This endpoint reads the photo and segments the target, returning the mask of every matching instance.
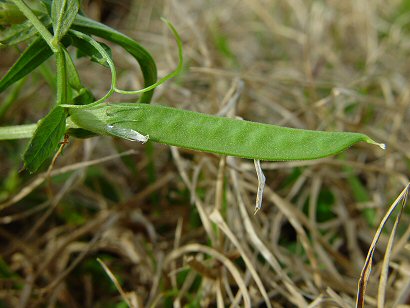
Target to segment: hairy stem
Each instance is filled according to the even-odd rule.
[[[8,126],[0,127],[0,140],[4,140],[23,139],[27,139],[32,137],[37,126],[37,124],[25,124],[27,125],[22,125]]]
[[[18,8],[26,17],[30,21],[50,47],[53,52],[57,52],[57,49],[52,43],[53,38],[51,34],[48,30],[33,12],[27,5],[24,1],[20,0],[13,0],[14,3]]]

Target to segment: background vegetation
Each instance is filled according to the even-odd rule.
[[[314,1],[237,0],[215,1],[83,1],[87,14],[135,38],[154,55],[161,77],[170,72],[178,63],[174,40],[160,19],[163,15],[173,22],[184,42],[185,68],[181,75],[156,89],[153,102],[211,114],[229,114],[256,121],[299,128],[362,132],[389,146],[386,151],[361,143],[341,155],[316,161],[261,163],[267,179],[262,210],[253,215],[257,183],[253,162],[156,145],[152,147],[109,137],[100,137],[83,140],[72,138],[57,161],[50,179],[20,171],[26,141],[2,141],[0,149],[0,306],[9,307],[63,306],[67,307],[182,306],[244,306],[244,296],[255,306],[294,307],[350,307],[354,306],[359,276],[378,224],[392,202],[409,181],[410,173],[410,66],[408,62],[410,50],[410,1],[394,1]],[[55,63],[49,61],[18,85],[0,96],[0,125],[33,123],[45,114],[54,100],[53,95]],[[404,210],[391,256],[388,284],[384,286],[386,306],[410,304],[409,248],[406,244],[410,233],[410,212]],[[115,45],[111,45],[118,70],[119,85],[123,88],[142,88],[138,64]],[[77,62],[83,82],[100,97],[106,93],[110,77],[109,71],[80,58]],[[375,263],[366,296],[367,307],[375,306],[384,253],[394,221],[388,223],[375,250]],[[2,77],[20,53],[17,49],[0,49],[0,72]]]

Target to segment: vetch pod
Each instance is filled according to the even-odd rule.
[[[144,138],[148,138],[152,141],[189,149],[258,160],[273,161],[306,160],[321,158],[336,154],[361,141],[378,145],[384,149],[384,144],[378,144],[366,135],[360,133],[340,132],[331,132],[297,129],[216,116],[158,105],[153,105],[133,103],[119,103],[117,104],[105,104],[95,108],[87,109],[70,109],[70,120],[76,126],[103,135],[112,135],[144,142]]]

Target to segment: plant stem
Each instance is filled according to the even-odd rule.
[[[67,82],[66,61],[64,51],[62,46],[59,43],[58,48],[58,52],[54,55],[56,55],[57,80],[57,90],[56,97],[57,95],[56,104],[57,106],[61,104],[66,104],[67,102]]]
[[[53,38],[51,34],[48,30],[27,5],[23,0],[12,0],[14,3],[19,9],[33,25],[37,30],[50,47],[53,52],[55,53],[58,51],[56,47],[52,44]]]
[[[0,127],[0,140],[4,140],[23,139],[27,139],[32,137],[37,126],[37,124],[25,124],[27,125],[22,125],[8,126]]]

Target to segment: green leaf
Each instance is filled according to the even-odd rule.
[[[66,70],[69,85],[78,92],[82,90],[84,87],[81,82],[78,72],[69,53],[68,53],[66,49],[64,49],[65,58]]]
[[[17,6],[9,1],[0,1],[0,25],[9,24],[17,24],[22,22],[27,18],[22,13],[17,7]]]
[[[23,157],[25,167],[32,173],[38,170],[38,169],[45,161],[53,156],[56,152],[60,141],[64,135],[66,126],[66,114],[64,108],[56,107],[45,117],[39,121],[37,128],[34,133],[33,137],[30,141]]]
[[[52,45],[53,38],[51,34],[47,28],[38,17],[38,15],[42,15],[35,12],[23,1],[25,0],[13,0],[14,3],[18,8],[33,25],[36,29],[40,35],[47,43],[53,52],[57,52],[57,50],[56,45]]]
[[[0,93],[2,92],[14,83],[30,73],[50,57],[53,53],[48,44],[44,40],[44,39],[40,37],[33,41],[26,49],[6,74],[0,81]],[[68,46],[70,42],[69,38],[65,38],[62,42],[64,46]]]
[[[78,0],[55,0],[52,2],[51,13],[51,18],[54,32],[53,45],[57,46],[57,44],[62,38],[70,28],[75,18],[78,13],[79,8],[79,4]]]
[[[23,22],[16,24],[14,24],[0,32],[0,43],[11,46],[18,44],[27,40],[35,36],[38,32],[36,28],[35,28],[30,20],[23,20]],[[47,27],[51,24],[50,18],[46,15],[41,15],[43,16],[39,16],[39,20]]]
[[[98,50],[92,46],[89,42],[78,37],[79,36],[72,35],[71,37],[73,41],[73,47],[74,45],[77,49],[77,55],[76,53],[77,58],[86,57],[86,56],[90,58],[93,62],[97,63],[107,68],[109,68],[109,66],[107,62]],[[112,59],[112,53],[111,48],[107,45],[101,42],[98,42],[104,49],[107,52],[111,59]]]
[[[45,10],[46,10],[49,15],[51,15],[51,10],[52,0],[41,0],[41,4]]]
[[[95,101],[95,97],[94,96],[90,90],[84,87],[78,93],[78,95],[73,98],[73,103],[77,105],[85,105],[90,104]]]
[[[0,81],[0,93],[2,92],[11,85],[31,72],[42,63],[46,60],[53,54],[51,50],[45,41],[41,38],[37,38],[23,53],[15,63],[6,74]]]
[[[138,61],[144,78],[144,87],[147,87],[155,83],[157,79],[157,72],[156,65],[152,57],[145,49],[132,39],[125,35],[109,27],[81,15],[77,15],[72,25],[72,29],[80,31],[88,34],[95,35],[117,44],[124,48],[128,52]],[[141,103],[150,103],[154,90],[143,93],[139,101]]]
[[[15,24],[4,30],[0,32],[0,43],[4,44],[5,45],[14,45],[26,40],[30,38],[35,35],[37,31],[33,26],[31,22],[27,20],[20,24]]]
[[[15,24],[0,32],[0,43],[10,46],[16,45],[29,39],[36,35],[38,32],[37,30],[29,20],[25,20],[25,21],[19,24]],[[45,15],[39,18],[44,24],[47,28],[51,22],[48,16]]]
[[[195,112],[156,105],[119,103],[117,104],[105,105],[92,109],[70,109],[70,120],[79,127],[99,134],[120,136],[128,140],[145,141],[140,136],[149,136],[149,140],[161,143],[194,150],[245,158],[272,161],[305,160],[316,159],[336,154],[361,141],[376,144],[372,139],[361,133],[315,131],[290,128],[235,119],[213,116]]]
[[[26,21],[21,24],[16,24],[4,30],[0,33],[0,43],[4,45],[8,45],[11,46],[22,42],[34,36],[37,32],[37,30],[35,29],[30,21]]]

